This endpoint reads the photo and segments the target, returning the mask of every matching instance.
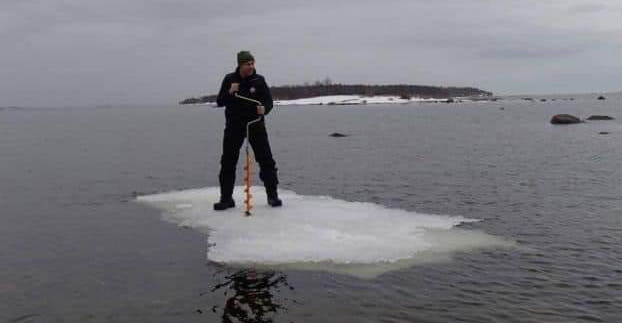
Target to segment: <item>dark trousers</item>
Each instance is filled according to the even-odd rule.
[[[240,122],[228,122],[224,131],[223,148],[223,153],[221,159],[221,168],[219,176],[221,195],[224,199],[232,196],[235,180],[237,163],[239,158],[240,149],[243,145],[246,134],[246,123]],[[263,182],[268,194],[276,192],[278,183],[276,163],[273,158],[264,121],[262,120],[251,125],[249,132],[249,141],[255,155],[255,159],[259,165],[260,169],[259,177]]]

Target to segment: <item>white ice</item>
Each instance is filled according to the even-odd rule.
[[[444,102],[448,99],[421,98],[417,97],[413,97],[409,99],[403,99],[398,96],[372,96],[350,95],[336,95],[332,96],[322,96],[290,100],[275,100],[274,105],[326,105],[330,104],[339,105],[347,105],[351,104],[355,105],[366,104],[404,104],[418,102]]]
[[[373,96],[351,95],[332,95],[330,96],[321,96],[289,100],[274,100],[274,105],[278,106],[297,105],[354,105],[377,104],[404,104],[415,103],[438,102],[447,102],[448,98],[427,98],[413,97],[409,99],[404,99],[399,96]],[[208,105],[216,108],[216,103],[214,102],[191,104],[192,105]],[[454,98],[463,101],[470,101],[470,98]]]
[[[504,247],[512,244],[504,240],[481,232],[456,228],[459,224],[478,220],[456,216],[434,215],[389,208],[373,203],[351,202],[324,196],[305,196],[286,190],[279,191],[284,204],[283,208],[273,208],[267,205],[263,188],[252,187],[254,213],[249,217],[244,216],[242,187],[236,187],[234,197],[238,207],[224,211],[213,211],[213,203],[219,199],[219,187],[205,188],[171,192],[137,197],[137,201],[161,209],[164,219],[180,226],[193,228],[208,234],[208,258],[212,261],[234,265],[250,265],[274,268],[317,269],[351,274],[363,277],[372,277],[387,271],[403,268],[422,261],[447,260],[452,252],[488,247]]]

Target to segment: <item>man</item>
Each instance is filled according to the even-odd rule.
[[[249,51],[240,51],[237,55],[237,61],[238,65],[235,72],[225,75],[217,99],[217,107],[225,106],[226,127],[224,131],[223,148],[219,178],[221,193],[220,201],[214,204],[214,210],[224,210],[236,206],[232,197],[235,181],[236,168],[239,156],[239,152],[245,138],[247,123],[256,119],[260,116],[267,115],[273,109],[273,100],[268,86],[263,77],[255,72],[255,59]],[[278,181],[276,164],[272,156],[264,120],[251,124],[249,131],[249,140],[260,168],[259,175],[266,189],[268,204],[274,207],[280,207],[282,203],[278,196],[277,189]],[[261,105],[236,97],[236,93],[242,96],[256,100],[262,103]]]

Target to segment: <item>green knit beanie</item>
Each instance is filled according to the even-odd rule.
[[[237,59],[238,65],[241,65],[250,61],[254,61],[254,57],[252,55],[249,51],[241,51],[237,53]]]

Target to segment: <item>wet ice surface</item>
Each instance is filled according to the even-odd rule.
[[[279,192],[285,207],[273,208],[260,199],[254,207],[252,217],[244,216],[242,187],[236,187],[234,198],[238,203],[237,208],[214,212],[212,204],[219,200],[219,187],[206,188],[157,194],[137,197],[137,201],[155,206],[164,212],[164,218],[181,226],[194,228],[208,234],[209,248],[207,256],[212,261],[240,266],[251,265],[267,268],[284,268],[315,269],[349,273],[362,277],[377,275],[390,270],[400,269],[416,263],[446,258],[451,251],[462,251],[488,247],[511,246],[510,242],[483,233],[455,229],[459,224],[478,221],[458,216],[447,216],[424,214],[396,209],[390,209],[374,203],[350,202],[325,196],[303,196],[287,190]],[[251,192],[254,197],[265,197],[262,188],[252,187]]]
[[[456,248],[442,257],[446,261],[424,261],[361,276],[326,268],[246,268],[208,260],[207,234],[160,220],[164,211],[132,201],[136,197],[216,186],[223,122],[222,110],[205,107],[131,107],[0,110],[0,260],[0,322],[214,322],[252,317],[259,322],[352,322],[356,317],[376,322],[617,322],[622,311],[621,201],[622,191],[622,116],[618,115],[622,100],[608,94],[606,101],[595,101],[596,96],[567,101],[409,105],[278,107],[267,121],[283,189],[308,197],[327,196],[336,201],[371,203],[412,216],[457,217],[480,220],[437,230],[489,236],[516,243],[515,247]],[[595,114],[610,115],[618,119],[567,126],[549,125],[551,115],[567,112],[583,118]],[[254,195],[258,214],[265,202],[262,191]],[[182,212],[197,208],[197,202],[179,202]],[[346,138],[329,138],[332,132],[348,133]],[[242,215],[232,209],[230,215]]]

